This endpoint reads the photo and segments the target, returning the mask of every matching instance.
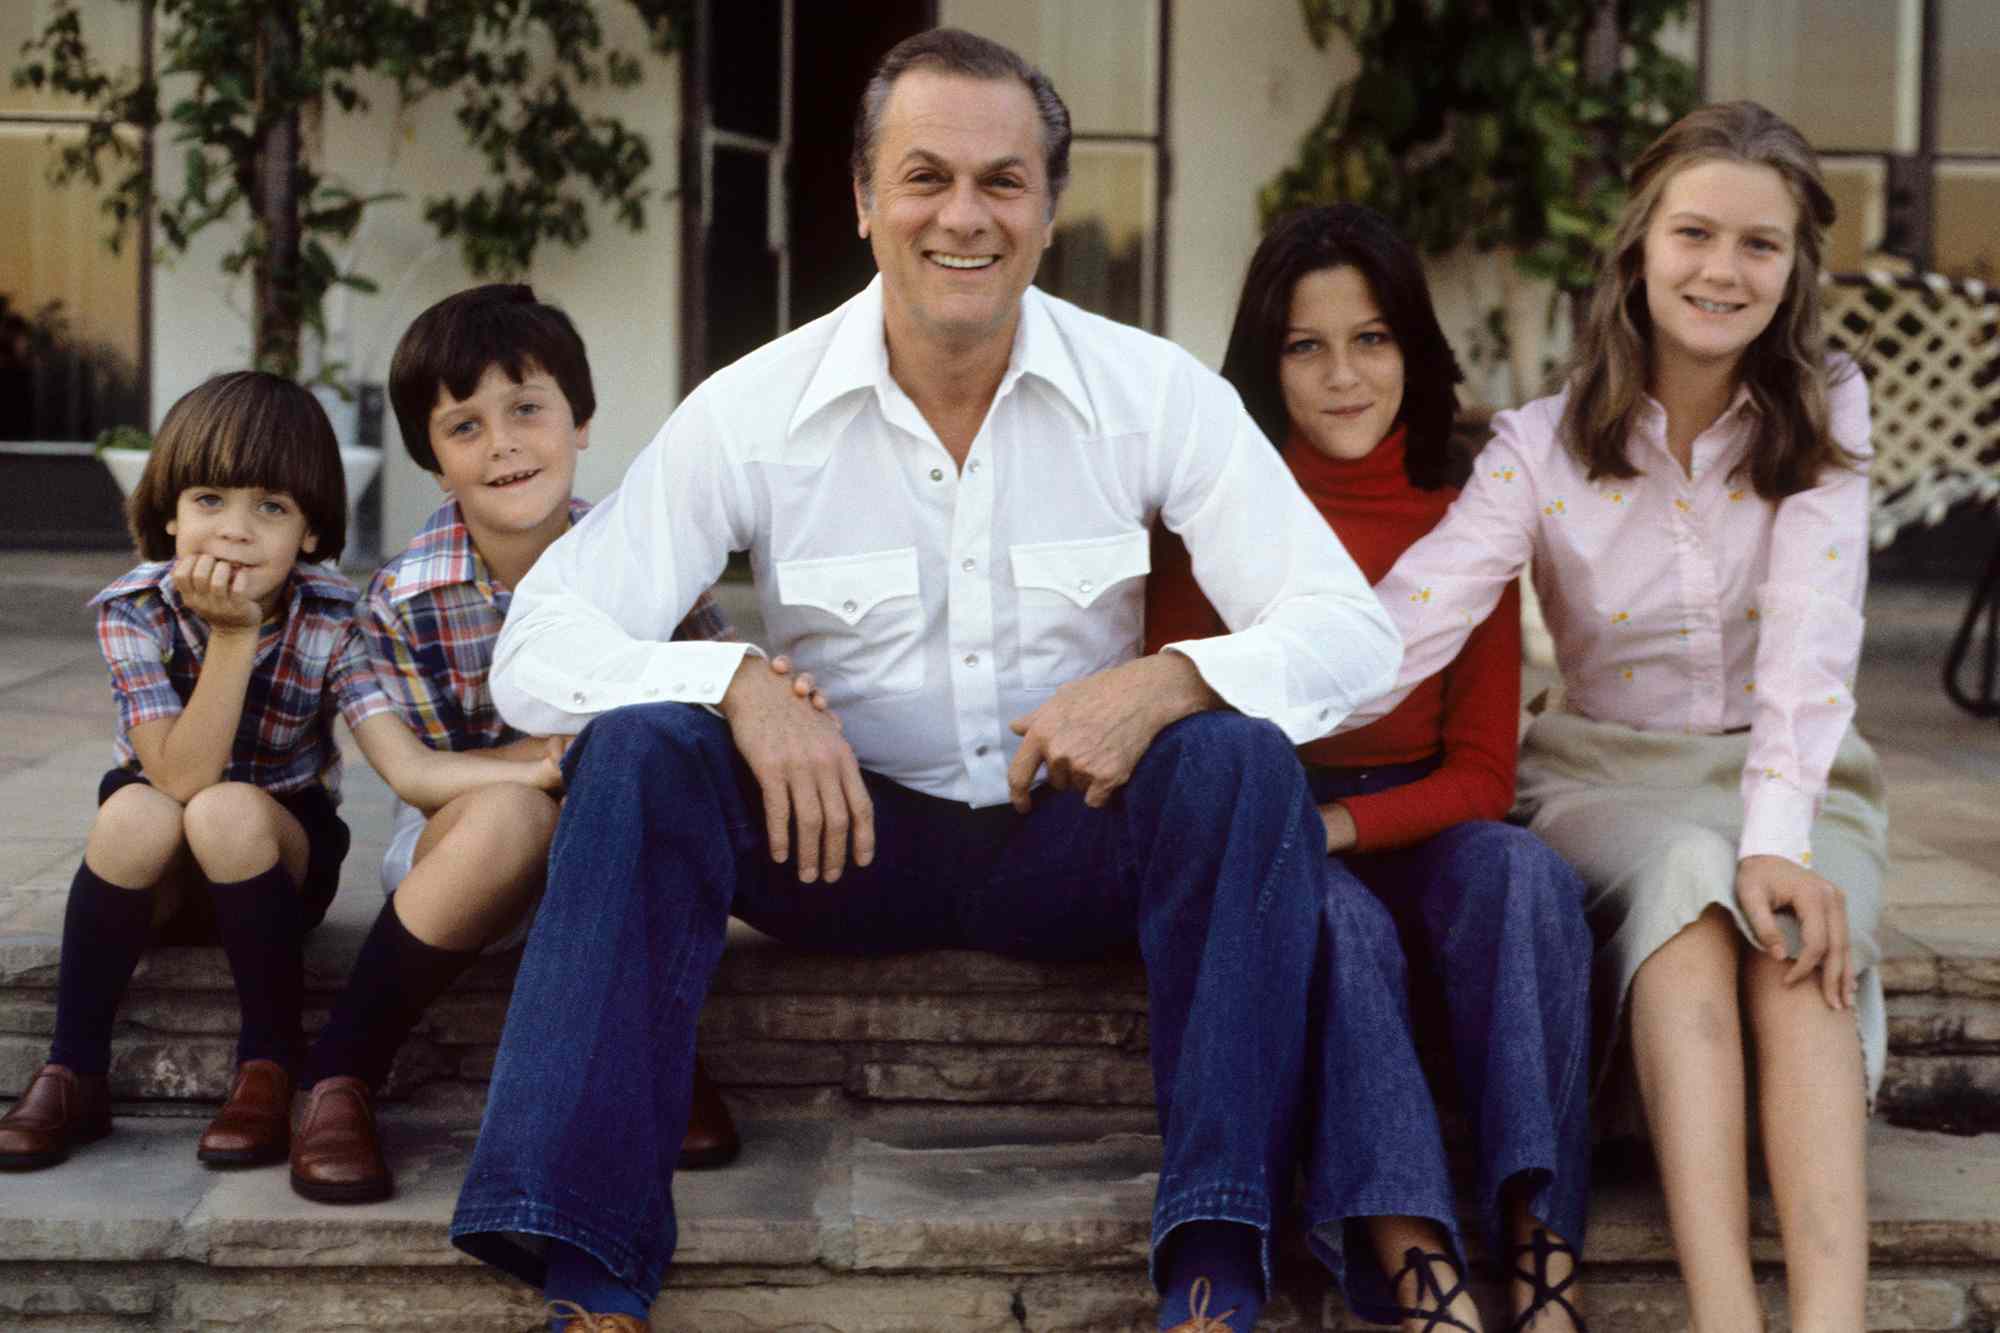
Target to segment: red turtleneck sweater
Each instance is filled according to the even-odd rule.
[[[1454,663],[1416,688],[1394,712],[1367,727],[1302,745],[1300,755],[1308,764],[1360,767],[1417,761],[1442,752],[1444,760],[1432,775],[1394,789],[1344,801],[1357,829],[1356,852],[1374,852],[1410,846],[1462,821],[1502,818],[1514,801],[1522,642],[1518,586],[1510,585],[1490,617],[1474,630]],[[1435,526],[1458,492],[1452,488],[1424,492],[1411,485],[1404,470],[1404,434],[1400,426],[1363,460],[1328,459],[1294,433],[1281,452],[1294,475],[1371,583],[1380,581],[1404,550]],[[1147,600],[1147,646],[1150,653],[1171,642],[1223,633],[1225,627],[1194,582],[1186,549],[1174,535],[1156,528]]]

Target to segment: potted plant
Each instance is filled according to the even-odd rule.
[[[95,444],[95,454],[106,466],[123,495],[130,497],[141,478],[153,440],[150,433],[139,427],[122,424],[100,432]]]

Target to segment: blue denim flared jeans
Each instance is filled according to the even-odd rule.
[[[1448,1040],[1456,1082],[1474,1131],[1479,1215],[1496,1254],[1505,1254],[1502,1194],[1516,1182],[1531,1190],[1530,1211],[1581,1250],[1586,1219],[1589,1157],[1589,1004],[1593,941],[1583,911],[1584,885],[1568,863],[1527,830],[1500,822],[1476,821],[1454,826],[1406,850],[1334,857],[1335,878],[1357,882],[1394,917],[1406,950],[1419,1019],[1436,1015]],[[1370,1038],[1369,1028],[1350,1022],[1330,1026],[1309,1079],[1306,1213],[1315,1249],[1341,1274],[1348,1303],[1358,1313],[1387,1321],[1392,1296],[1359,1221],[1380,1213],[1455,1217],[1441,1149],[1416,1141],[1437,1133],[1435,1116],[1409,1116],[1409,1100],[1425,1090],[1382,1086],[1369,1050],[1332,1043]],[[1407,1130],[1393,1150],[1401,1158],[1434,1165],[1434,1183],[1406,1181],[1404,1205],[1385,1208],[1355,1185],[1348,1135],[1358,1121],[1403,1118]],[[1436,761],[1366,769],[1310,768],[1314,800],[1327,801],[1396,787],[1433,771]],[[1413,1040],[1406,1029],[1378,1034],[1392,1050],[1387,1065],[1399,1074],[1405,1067],[1398,1052]],[[1336,1249],[1344,1242],[1357,1259],[1343,1270]],[[1328,913],[1347,910],[1333,893]]]
[[[586,727],[564,760],[569,792],[551,853],[548,883],[519,971],[474,1157],[451,1228],[459,1247],[539,1286],[545,1273],[535,1237],[556,1237],[587,1251],[641,1296],[658,1291],[677,1242],[671,1177],[688,1116],[696,1021],[733,915],[774,936],[813,949],[869,954],[955,946],[1036,959],[1091,958],[1136,944],[1147,966],[1152,1064],[1165,1149],[1152,1228],[1155,1247],[1183,1222],[1226,1219],[1260,1229],[1269,1280],[1269,1235],[1298,1157],[1311,1016],[1380,1007],[1312,996],[1313,986],[1379,991],[1381,969],[1321,963],[1357,922],[1355,955],[1395,954],[1394,927],[1377,902],[1357,891],[1351,918],[1327,919],[1324,833],[1290,744],[1274,725],[1227,712],[1196,715],[1163,731],[1107,808],[1090,810],[1074,792],[1037,791],[1032,813],[968,808],[865,775],[875,807],[877,854],[871,867],[849,867],[837,883],[804,885],[769,860],[760,799],[722,721],[697,708],[662,703],[614,711]],[[1351,1148],[1366,1159],[1378,1146],[1358,1132]],[[1399,1077],[1421,1080],[1407,1047]]]

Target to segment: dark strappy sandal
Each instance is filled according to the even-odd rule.
[[[1533,1287],[1530,1305],[1508,1325],[1507,1333],[1525,1333],[1535,1318],[1553,1307],[1559,1308],[1568,1316],[1577,1333],[1588,1333],[1588,1326],[1581,1314],[1564,1294],[1575,1283],[1580,1267],[1580,1257],[1575,1248],[1566,1242],[1551,1239],[1547,1231],[1537,1226],[1529,1241],[1510,1246],[1509,1250],[1511,1275]],[[1572,1270],[1559,1282],[1551,1286],[1547,1278],[1549,1257],[1557,1253],[1569,1255]],[[1524,1253],[1532,1258],[1532,1270],[1519,1267],[1519,1259]]]
[[[1450,1305],[1465,1292],[1463,1275],[1448,1253],[1425,1251],[1413,1245],[1405,1251],[1404,1264],[1390,1281],[1392,1294],[1399,1291],[1404,1274],[1415,1272],[1418,1302],[1435,1299],[1435,1310],[1401,1307],[1396,1310],[1397,1320],[1421,1319],[1426,1321],[1418,1333],[1434,1333],[1441,1328],[1454,1328],[1470,1333],[1477,1333],[1472,1327],[1450,1313]],[[1432,1269],[1432,1260],[1442,1260],[1453,1276],[1454,1284],[1450,1290],[1444,1290]]]

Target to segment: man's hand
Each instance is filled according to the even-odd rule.
[[[1760,854],[1740,860],[1736,878],[1736,895],[1760,944],[1774,959],[1785,959],[1784,942],[1774,913],[1787,907],[1796,914],[1801,927],[1802,949],[1784,978],[1787,987],[1809,977],[1816,968],[1820,971],[1822,996],[1832,1009],[1849,1007],[1856,992],[1855,967],[1850,945],[1844,893],[1830,881],[1783,857]]]
[[[798,876],[801,882],[836,881],[847,863],[850,845],[855,865],[870,865],[876,848],[872,805],[852,751],[840,734],[838,719],[795,691],[795,684],[746,653],[718,707],[730,726],[736,747],[758,781],[764,801],[772,860],[783,863],[791,853],[793,824],[797,831]]]
[[[175,562],[171,574],[182,603],[215,631],[254,631],[261,626],[262,612],[257,602],[241,591],[249,576],[239,565],[204,554],[200,556],[181,556]]]
[[[1011,730],[1024,738],[1008,772],[1011,802],[1023,814],[1031,808],[1030,793],[1037,770],[1046,764],[1051,788],[1081,788],[1086,805],[1100,809],[1128,779],[1160,730],[1182,718],[1221,704],[1189,659],[1178,653],[1160,653],[1067,683],[1031,713],[1010,723]]]

